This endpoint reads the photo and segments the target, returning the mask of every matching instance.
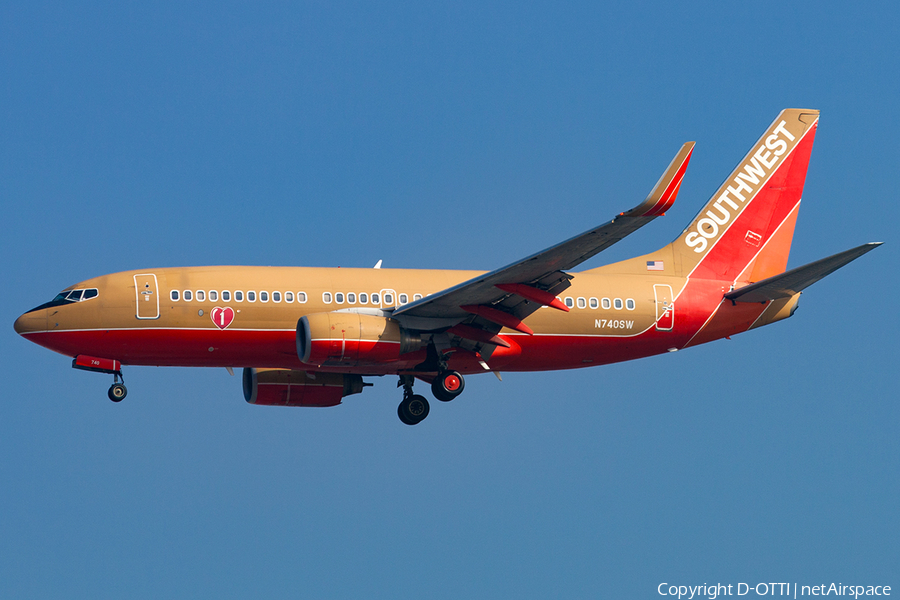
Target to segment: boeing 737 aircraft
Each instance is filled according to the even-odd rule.
[[[328,407],[370,385],[363,377],[397,375],[404,393],[397,412],[402,423],[416,425],[429,414],[429,401],[412,391],[416,379],[429,383],[437,400],[450,401],[463,392],[466,374],[571,369],[624,361],[683,349],[779,321],[794,314],[802,290],[880,244],[871,242],[786,272],[786,266],[818,120],[818,110],[788,109],[781,113],[676,241],[644,256],[580,272],[572,269],[666,212],[675,200],[695,144],[685,143],[648,196],[640,205],[587,232],[492,272],[385,269],[254,267],[230,266],[144,269],[101,276],[76,284],[15,320],[15,330],[27,339],[72,358],[72,367],[113,375],[108,397],[117,403],[126,396],[122,365],[141,365],[242,368],[245,401],[263,405]]]

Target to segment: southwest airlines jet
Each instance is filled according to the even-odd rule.
[[[879,245],[871,242],[786,272],[787,261],[818,121],[818,110],[784,109],[676,241],[646,255],[589,270],[575,271],[576,267],[664,213],[673,205],[695,144],[684,144],[646,199],[636,207],[589,231],[492,272],[386,269],[313,268],[227,266],[145,269],[101,276],[73,285],[16,320],[14,330],[29,340],[70,357],[75,368],[113,375],[108,397],[116,403],[126,397],[122,365],[140,365],[243,368],[243,391],[246,402],[263,405],[329,407],[370,385],[363,378],[397,375],[404,394],[397,415],[408,426],[421,422],[430,413],[429,401],[412,391],[416,379],[431,385],[434,398],[449,402],[463,391],[467,374],[583,368],[676,351],[773,323],[793,315],[803,289]]]

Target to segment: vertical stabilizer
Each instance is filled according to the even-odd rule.
[[[779,115],[689,226],[670,246],[683,274],[696,278],[754,282],[785,271],[819,114],[816,110],[786,109]]]

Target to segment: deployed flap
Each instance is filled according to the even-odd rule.
[[[725,294],[725,298],[738,302],[762,302],[790,297],[866,253],[881,245],[881,242],[868,243],[763,280]]]
[[[404,315],[412,317],[467,317],[471,314],[459,307],[466,305],[494,304],[512,294],[495,287],[506,284],[527,284],[542,290],[557,294],[569,287],[570,276],[561,271],[571,269],[599,253],[664,213],[674,203],[695,143],[689,142],[683,145],[649,195],[641,204],[629,211],[618,215],[613,220],[510,265],[475,278],[399,308],[392,315],[401,319]],[[513,294],[514,301],[504,301],[502,309],[522,319],[541,306]]]

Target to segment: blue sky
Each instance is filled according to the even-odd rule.
[[[765,582],[900,585],[900,451],[892,299],[898,296],[897,192],[900,85],[896,3],[640,3],[619,7],[587,3],[409,3],[385,7],[361,3],[5,3],[0,4],[0,175],[5,335],[1,336],[5,392],[0,412],[0,589],[8,597],[124,598],[266,597],[519,598],[655,597],[658,584]],[[115,406],[106,399],[107,377],[73,370],[67,359],[29,343],[12,332],[14,318],[75,282],[112,271],[182,265],[235,264],[369,267],[382,258],[386,267],[494,269],[571,236],[639,203],[683,141],[698,141],[678,202],[670,213],[585,265],[589,268],[655,249],[674,239],[774,117],[785,106],[822,110],[789,266],[797,266],[871,240],[887,244],[806,291],[792,320],[685,352],[581,371],[469,377],[465,394],[411,429],[397,421],[395,380],[387,377],[336,409],[269,409],[245,404],[238,379],[221,370],[129,368],[127,401]]]

